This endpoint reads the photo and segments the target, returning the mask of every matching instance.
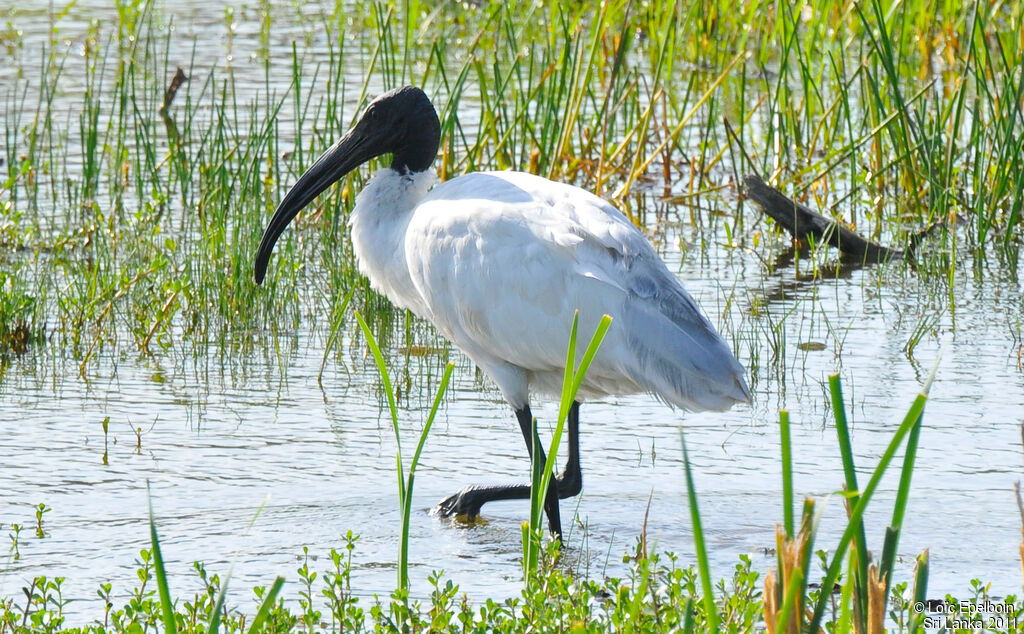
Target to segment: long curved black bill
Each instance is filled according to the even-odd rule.
[[[311,168],[302,175],[282,200],[265,230],[256,255],[254,271],[256,284],[261,284],[265,277],[269,259],[277,240],[294,217],[308,204],[331,185],[364,162],[380,154],[373,151],[373,144],[358,124],[317,159]]]

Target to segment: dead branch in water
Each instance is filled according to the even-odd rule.
[[[807,206],[793,200],[767,184],[758,176],[750,174],[743,177],[745,195],[762,208],[764,212],[784,228],[797,240],[829,244],[847,255],[859,258],[865,263],[875,263],[908,256],[910,252],[886,247],[866,239],[854,231],[814,211]]]

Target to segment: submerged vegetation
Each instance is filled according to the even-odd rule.
[[[927,307],[898,307],[898,321],[911,320],[905,354],[936,333],[937,315],[957,307],[959,280],[997,275],[1016,288],[1024,221],[1024,2],[904,2],[678,2],[671,12],[631,0],[591,3],[419,3],[339,2],[329,10],[265,1],[221,11],[222,23],[193,26],[160,2],[118,0],[109,20],[100,20],[72,2],[49,9],[5,8],[0,24],[0,384],[12,363],[30,355],[70,366],[87,383],[103,359],[280,355],[302,327],[326,341],[322,369],[345,338],[369,342],[398,439],[397,397],[419,389],[433,405],[408,472],[397,455],[403,548],[407,548],[414,470],[451,373],[447,350],[432,331],[376,294],[358,273],[347,236],[347,215],[371,170],[358,170],[303,212],[273,258],[263,291],[252,281],[252,258],[266,219],[291,183],[341,134],[373,94],[410,82],[422,86],[441,110],[442,144],[436,167],[442,180],[471,170],[515,168],[574,183],[608,198],[665,249],[673,242],[750,254],[767,268],[793,266],[799,283],[837,276],[850,267],[823,248],[793,249],[771,224],[738,203],[737,185],[748,172],[882,243],[899,249],[929,229],[906,273],[935,286]],[[649,550],[642,531],[623,577],[592,580],[567,570],[554,547],[541,549],[539,499],[524,530],[525,581],[521,595],[503,602],[465,595],[440,572],[430,576],[430,597],[409,597],[408,551],[400,550],[396,593],[369,601],[349,585],[360,552],[354,533],[318,566],[308,551],[284,595],[280,579],[255,589],[252,609],[218,576],[195,564],[204,589],[193,596],[175,595],[159,554],[159,503],[150,546],[140,554],[138,584],[126,592],[100,586],[105,613],[86,615],[92,631],[411,631],[665,631],[876,632],[882,620],[900,631],[922,632],[927,614],[964,609],[951,597],[937,603],[927,596],[928,554],[921,553],[911,579],[892,579],[923,417],[924,396],[915,402],[868,481],[858,484],[842,392],[837,377],[827,387],[843,466],[849,522],[839,545],[815,543],[818,503],[794,501],[788,414],[782,414],[783,507],[773,570],[762,575],[743,557],[723,582],[699,555],[696,568]],[[820,342],[788,342],[779,314],[764,308],[789,287],[749,290],[722,283],[716,322],[757,380],[784,385],[800,354],[827,348]],[[0,633],[67,630],[61,579],[36,577],[19,596],[0,598]],[[864,508],[899,449],[903,460],[891,524],[865,528]],[[1012,606],[1013,631],[1024,629],[1021,601],[973,581],[969,601]],[[824,316],[831,346],[841,364],[845,333]],[[423,357],[430,381],[413,381],[401,363]],[[699,494],[688,479],[695,538],[700,533]],[[11,558],[29,532],[13,524]],[[1020,312],[1010,326],[1020,367]],[[867,528],[881,535],[881,551],[870,555]]]

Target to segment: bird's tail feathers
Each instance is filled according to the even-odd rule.
[[[726,410],[737,403],[750,402],[750,393],[743,376],[744,370],[726,343],[702,315],[688,296],[676,297],[671,291],[661,297],[643,301],[627,302],[628,346],[634,355],[626,370],[637,383],[671,404],[687,410]]]

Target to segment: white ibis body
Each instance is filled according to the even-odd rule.
[[[360,269],[391,301],[429,321],[492,378],[516,413],[528,450],[533,450],[529,394],[558,395],[562,385],[566,348],[574,313],[580,311],[580,333],[591,333],[604,313],[614,318],[569,415],[569,462],[546,493],[545,507],[552,533],[561,534],[558,499],[578,494],[582,484],[578,447],[579,401],[598,396],[646,392],[686,410],[722,410],[751,399],[740,365],[698,306],[639,231],[611,204],[581,189],[517,171],[468,173],[436,186],[432,164],[439,146],[440,126],[434,107],[420,88],[404,87],[384,94],[370,104],[357,123],[301,176],[279,205],[261,240],[255,264],[255,281],[262,283],[274,244],[291,219],[318,194],[364,162],[384,154],[394,155],[390,166],[380,170],[358,196],[349,223]],[[487,501],[529,497],[529,485],[463,488],[436,508],[441,515],[464,514],[472,520]]]

